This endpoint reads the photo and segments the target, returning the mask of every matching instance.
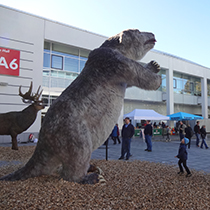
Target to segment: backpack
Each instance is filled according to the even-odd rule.
[[[190,133],[191,138],[194,134],[193,130],[191,128]]]

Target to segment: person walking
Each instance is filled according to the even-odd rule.
[[[112,141],[113,139],[114,144],[116,144],[116,142],[118,135],[118,127],[115,125],[112,131],[111,135]],[[119,139],[118,140],[119,142]]]
[[[117,130],[117,138],[119,145],[121,142],[119,136],[120,136],[120,132],[119,129],[118,124],[116,124]]]
[[[185,134],[185,130],[186,126],[182,121],[180,121],[179,132],[180,137],[180,141],[184,138]]]
[[[202,141],[200,148],[203,149],[203,143],[205,145],[206,149],[210,148],[207,146],[209,145],[207,145],[205,140],[206,136],[206,127],[204,124],[200,130]]]
[[[134,126],[130,123],[130,120],[127,116],[125,119],[125,124],[123,125],[121,133],[122,139],[121,155],[119,159],[120,160],[124,159],[125,153],[126,155],[126,160],[129,160],[130,155],[131,157],[130,150],[131,138],[132,138],[135,132],[134,130]]]
[[[196,146],[199,147],[200,135],[200,127],[199,122],[198,120],[195,126],[194,125],[194,130],[196,137]]]
[[[190,125],[188,124],[186,128],[185,129],[185,137],[189,139],[188,148],[189,149],[190,149],[191,141],[191,139],[193,135],[193,131]]]
[[[189,142],[189,138],[188,140],[185,136],[181,141],[179,148],[178,155],[174,157],[176,158],[180,158],[179,159],[178,163],[180,171],[177,173],[180,175],[184,174],[183,168],[182,165],[182,163],[187,173],[186,177],[188,177],[192,176],[192,175],[188,167],[187,168],[187,164],[188,154],[186,148],[187,148],[186,146]]]
[[[170,139],[170,130],[169,126],[166,126],[166,142],[168,141],[172,141]]]
[[[145,141],[147,145],[147,149],[146,147],[145,151],[152,152],[152,127],[149,120],[147,120],[146,123],[145,130],[144,128]]]

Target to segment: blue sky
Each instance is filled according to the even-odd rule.
[[[155,49],[186,59],[207,67],[210,68],[210,0],[128,0],[55,0],[0,0],[0,4],[24,11],[73,26],[106,36],[111,36],[116,34],[125,29],[132,28],[137,28],[141,31],[153,32],[155,34],[157,41]]]

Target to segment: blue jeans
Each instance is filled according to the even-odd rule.
[[[202,142],[200,147],[203,148],[203,143],[207,149],[208,147],[206,143],[205,139],[202,138]]]
[[[152,150],[152,143],[151,138],[153,137],[149,135],[145,135],[145,141],[147,145],[147,150]]]
[[[196,137],[196,146],[199,146],[200,136],[198,133],[195,133]]]
[[[122,138],[122,142],[121,155],[122,159],[125,155],[126,153],[126,158],[129,159],[130,155],[130,149],[131,139],[128,139]]]

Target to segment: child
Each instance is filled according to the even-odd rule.
[[[174,157],[179,158],[178,164],[180,169],[180,172],[177,173],[180,175],[184,174],[183,168],[182,165],[182,163],[187,173],[186,177],[188,177],[192,176],[192,175],[188,167],[187,166],[187,149],[186,151],[187,146],[186,146],[189,142],[189,138],[188,140],[185,136],[181,141],[178,154],[178,155]]]
[[[200,130],[202,141],[200,148],[203,149],[203,143],[205,146],[207,150],[208,148],[208,147],[205,140],[206,134],[206,127],[204,124]]]

